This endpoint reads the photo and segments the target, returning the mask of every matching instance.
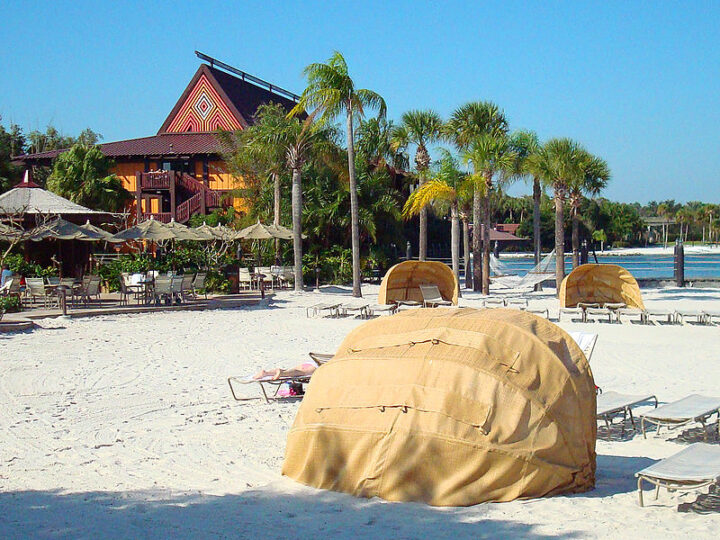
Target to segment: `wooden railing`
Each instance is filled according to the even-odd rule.
[[[197,212],[201,208],[202,193],[197,193],[190,198],[177,206],[176,211],[176,220],[181,223],[185,223],[189,220],[190,216]]]
[[[174,171],[160,171],[158,172],[146,172],[140,173],[140,184],[142,188],[157,189],[170,189],[172,185],[172,175],[174,175]]]
[[[172,214],[168,212],[169,213],[153,213],[143,212],[143,220],[153,219],[160,222],[165,223],[169,223],[172,218]]]

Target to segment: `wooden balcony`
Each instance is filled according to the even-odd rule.
[[[164,223],[170,223],[173,214],[169,212],[165,213],[155,213],[143,212],[141,221],[149,220],[151,218],[157,221]]]

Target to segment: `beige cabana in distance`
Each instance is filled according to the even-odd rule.
[[[594,381],[587,360],[575,341],[559,327],[533,314],[509,309],[481,310],[462,308],[455,310],[411,310],[365,323],[348,334],[333,359],[315,371],[288,437],[283,474],[306,485],[343,492],[362,497],[376,496],[393,501],[417,501],[439,506],[466,506],[488,501],[507,501],[592,490],[595,480],[596,399]]]
[[[559,294],[560,307],[576,307],[578,303],[623,303],[630,307],[645,309],[641,293],[637,282],[630,272],[621,266],[609,264],[584,264],[574,269],[561,283]]]
[[[445,300],[451,301],[454,305],[458,305],[459,289],[459,284],[451,268],[445,264],[434,261],[406,261],[395,265],[389,269],[383,278],[378,296],[378,304],[389,304],[399,301],[410,301],[423,302],[423,297],[419,288],[420,285],[436,285]]]

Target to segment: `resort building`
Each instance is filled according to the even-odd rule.
[[[242,130],[251,124],[256,111],[261,104],[272,102],[280,104],[290,110],[300,98],[294,94],[200,53],[195,53],[207,63],[200,66],[156,134],[152,136],[99,144],[101,151],[116,162],[113,171],[122,181],[125,188],[136,196],[133,205],[139,221],[152,217],[165,223],[173,219],[179,222],[187,222],[191,215],[208,213],[217,208],[233,205],[240,210],[243,206],[242,199],[232,197],[231,191],[242,187],[242,180],[230,174],[223,159],[218,132]],[[66,150],[54,150],[47,152],[17,156],[18,160],[28,165],[51,165],[53,159]]]

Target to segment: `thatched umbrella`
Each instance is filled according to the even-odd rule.
[[[91,224],[88,219],[85,224],[80,226],[79,227],[85,231],[96,234],[101,236],[104,241],[109,242],[115,242],[113,243],[121,242],[121,240],[116,239],[113,234],[98,227]]]
[[[32,235],[30,239],[34,241],[41,241],[49,238],[61,240],[99,241],[105,240],[104,235],[84,228],[61,218],[57,218],[49,223],[38,227],[38,232]]]
[[[276,227],[272,225],[265,225],[259,222],[243,229],[237,234],[237,238],[248,240],[262,240],[273,239],[292,240],[292,231],[283,227]],[[259,266],[260,262],[259,242],[257,257]]]
[[[166,240],[177,239],[176,232],[166,225],[154,220],[151,216],[151,219],[147,220],[114,235],[114,239],[119,241],[140,240],[147,240],[153,242],[160,242]]]
[[[172,219],[169,223],[165,224],[165,226],[175,232],[178,240],[203,241],[213,240],[214,236],[198,230],[197,228],[191,228]]]

